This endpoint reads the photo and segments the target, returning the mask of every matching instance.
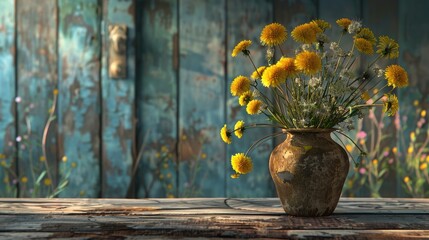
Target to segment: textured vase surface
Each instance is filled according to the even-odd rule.
[[[282,205],[287,214],[295,216],[306,216],[310,217],[331,215],[338,203],[341,193],[349,168],[348,156],[345,150],[332,139],[330,135],[333,129],[294,129],[286,131],[286,140],[280,144],[272,151],[269,162],[269,169]]]

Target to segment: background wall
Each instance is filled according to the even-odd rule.
[[[388,137],[379,142],[380,146],[390,146],[385,162],[395,166],[406,160],[411,140],[409,136],[416,122],[423,116],[421,111],[428,108],[428,94],[429,30],[428,1],[420,0],[213,0],[200,1],[178,0],[1,0],[0,5],[0,171],[0,196],[48,196],[58,191],[60,197],[246,197],[275,196],[274,188],[268,173],[268,156],[275,143],[267,142],[254,152],[255,169],[252,174],[236,179],[230,179],[229,155],[244,150],[254,140],[271,132],[270,129],[252,132],[251,137],[227,146],[220,141],[219,132],[224,123],[232,124],[239,119],[250,120],[229,93],[229,85],[234,76],[252,71],[249,64],[242,59],[231,59],[230,52],[238,41],[249,38],[258,44],[259,34],[263,26],[274,21],[284,24],[290,33],[294,26],[316,18],[322,18],[332,23],[341,16],[360,20],[377,35],[387,35],[398,40],[401,52],[398,62],[408,70],[411,87],[398,92],[401,103],[400,113],[395,125],[393,119],[383,121]],[[404,184],[403,177],[407,172],[401,174],[387,165],[388,174],[381,174],[374,159],[369,159],[367,166],[351,170],[351,175],[345,187],[345,194],[357,196],[371,195],[374,190],[367,184],[381,179],[382,196],[399,196],[414,179]],[[108,39],[107,25],[116,23],[126,24],[128,28],[128,79],[110,79],[107,73]],[[258,65],[264,63],[264,48],[251,52]],[[360,130],[370,133],[375,128],[370,122],[362,121]],[[417,140],[426,140],[425,135],[417,135]],[[425,129],[427,124],[421,121],[420,128]],[[424,173],[416,177],[425,178]],[[418,157],[425,153],[425,148]]]

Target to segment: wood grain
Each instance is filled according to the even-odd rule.
[[[58,38],[59,44],[58,48],[59,56],[58,64],[59,68],[59,89],[58,104],[59,140],[60,174],[63,179],[69,175],[69,184],[65,191],[61,193],[60,197],[98,197],[100,193],[100,152],[99,148],[100,140],[100,78],[99,74],[100,70],[100,23],[101,19],[96,0],[87,1],[83,0],[75,1],[59,0],[59,21]]]
[[[53,97],[53,90],[57,88],[57,38],[56,34],[57,24],[57,5],[55,1],[47,0],[34,1],[16,0],[16,14],[19,16],[26,16],[17,18],[16,24],[17,28],[17,76],[18,96],[21,100],[18,105],[17,109],[18,113],[18,130],[17,134],[21,140],[18,145],[19,169],[19,174],[20,178],[25,177],[29,179],[27,183],[20,185],[20,197],[27,197],[32,195],[41,196],[46,196],[49,191],[51,191],[56,182],[57,143],[55,122],[51,125],[46,142],[46,160],[49,164],[49,173],[42,180],[40,189],[35,188],[34,184],[43,170],[46,170],[46,165],[40,159],[44,156],[41,145],[44,129],[49,116],[49,112],[52,105]],[[50,179],[51,184],[47,186],[44,185],[46,179],[48,184]],[[33,192],[38,189],[40,192]]]
[[[142,157],[138,174],[138,197],[170,197],[177,196],[177,137],[177,111],[178,107],[177,98],[178,86],[177,82],[178,64],[178,25],[177,18],[178,0],[152,0],[143,2],[142,10],[141,28],[142,36],[140,40],[141,58],[139,69],[140,73],[136,88],[136,94],[138,110],[139,127],[138,140],[139,151],[143,151]]]
[[[179,122],[180,126],[179,145],[179,197],[196,197],[201,196],[212,197],[225,195],[225,147],[219,136],[219,131],[225,120],[225,24],[225,7],[226,1],[208,0],[210,1],[181,1],[179,7],[179,41],[180,45],[179,94]]]
[[[12,183],[17,180],[15,169],[15,163],[16,159],[15,154],[15,139],[16,135],[15,122],[15,92],[16,88],[15,77],[15,48],[14,44],[15,38],[15,2],[12,0],[0,1],[0,80],[1,84],[0,91],[0,172],[0,196],[7,197],[12,197],[16,196],[16,185]]]
[[[255,123],[268,123],[266,117],[262,115],[255,116],[251,116],[246,113],[245,107],[241,107],[238,103],[238,98],[230,95],[230,85],[233,79],[239,75],[250,76],[254,69],[249,60],[242,54],[234,58],[231,57],[231,53],[236,44],[242,40],[247,39],[252,40],[252,45],[250,49],[252,58],[257,67],[267,65],[265,58],[266,48],[261,47],[259,37],[264,26],[273,22],[273,1],[267,0],[258,0],[248,1],[245,0],[241,1],[228,1],[227,10],[227,52],[225,53],[227,57],[227,82],[226,91],[227,99],[226,103],[227,109],[227,115],[226,122],[231,130],[237,121],[241,120],[248,124]],[[234,172],[231,167],[230,160],[233,154],[242,152],[243,153],[257,140],[272,133],[274,129],[268,128],[253,128],[246,131],[241,140],[233,136],[233,143],[227,146],[226,164],[227,192],[227,197],[262,197],[275,196],[275,189],[268,170],[268,161],[274,142],[270,140],[262,144],[250,154],[254,164],[253,171],[247,175],[242,176],[238,179],[231,179],[230,175]]]
[[[102,137],[101,141],[102,151],[102,197],[125,197],[131,180],[132,161],[133,163],[132,151],[134,143],[135,119],[135,72],[136,68],[135,61],[135,37],[136,33],[135,24],[135,0],[103,0],[103,20],[104,24],[103,29],[104,33],[103,37],[102,58],[102,79],[101,83],[102,95]],[[127,79],[111,79],[108,75],[108,68],[107,64],[109,40],[108,29],[108,24],[125,24],[127,27]]]
[[[279,200],[275,198],[249,198],[245,199],[225,198],[201,198],[199,199],[87,199],[0,199],[0,237],[25,237],[29,239],[44,237],[66,238],[75,237],[83,238],[120,237],[136,238],[142,236],[150,237],[191,238],[292,238],[314,237],[358,239],[388,239],[427,238],[429,231],[429,201],[425,199],[392,199],[344,198],[340,200],[337,210],[331,216],[316,218],[291,217],[284,213],[279,204]]]

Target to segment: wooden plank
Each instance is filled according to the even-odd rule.
[[[201,196],[212,197],[225,195],[225,147],[219,137],[219,131],[225,120],[225,32],[225,7],[226,1],[208,0],[210,1],[181,1],[179,8],[179,28],[180,62],[179,77],[180,81],[179,92],[179,121],[180,125],[179,146],[179,197],[194,197]]]
[[[239,75],[250,76],[254,69],[248,59],[242,54],[234,58],[231,57],[231,53],[236,44],[242,40],[247,39],[252,40],[251,52],[252,58],[257,66],[266,66],[265,54],[266,48],[261,47],[259,38],[261,31],[265,25],[273,22],[273,1],[269,0],[244,0],[240,1],[227,1],[227,51],[226,53],[228,66],[227,81],[227,120],[228,126],[232,129],[237,121],[241,120],[248,124],[253,123],[267,123],[266,117],[262,115],[256,116],[251,116],[246,113],[245,107],[241,107],[238,103],[238,98],[231,96],[229,89],[230,84],[235,77]],[[254,166],[253,170],[250,174],[241,176],[239,179],[231,179],[230,176],[234,172],[231,167],[230,162],[231,155],[241,152],[245,152],[254,142],[263,137],[273,133],[273,129],[269,128],[261,128],[257,129],[250,129],[245,132],[242,139],[237,139],[234,135],[232,144],[227,146],[226,165],[227,191],[227,197],[262,197],[275,196],[275,191],[274,186],[268,170],[268,162],[271,151],[273,148],[273,141],[267,141],[252,152],[251,156]]]
[[[134,144],[135,118],[134,104],[135,96],[135,44],[134,46],[136,32],[135,25],[135,0],[103,0],[103,13],[104,31],[102,54],[102,80],[101,84],[102,90],[102,189],[102,197],[125,197],[131,178],[131,171],[133,159],[132,154],[132,149]],[[108,28],[109,24],[123,24],[127,26],[127,79],[113,79],[109,77],[108,72],[109,66],[107,65],[109,40],[109,35]]]
[[[177,138],[177,88],[178,46],[177,14],[178,0],[152,0],[150,1],[143,1],[141,25],[142,38],[139,43],[142,58],[139,67],[140,73],[136,88],[139,125],[138,146],[145,145],[138,150],[143,152],[138,177],[139,186],[138,197],[170,197],[177,196],[177,176],[176,172],[177,166],[176,150]]]
[[[15,42],[15,4],[14,0],[0,1],[0,80],[1,84],[0,93],[0,184],[0,196],[5,197],[15,197],[17,188],[13,180],[17,180],[15,168],[15,150],[15,139],[16,135],[15,130],[15,104],[14,100],[16,87],[15,82]]]
[[[58,61],[59,73],[59,88],[58,107],[59,137],[60,175],[63,180],[68,176],[69,184],[65,191],[61,193],[60,197],[98,197],[100,192],[100,152],[99,148],[100,138],[100,119],[99,115],[100,109],[100,44],[100,14],[97,0],[82,0],[76,1],[58,0],[59,10],[58,49],[59,57]]]
[[[53,102],[53,91],[57,86],[57,55],[56,50],[57,42],[56,38],[57,28],[57,6],[56,1],[46,0],[34,1],[16,0],[16,16],[26,16],[17,18],[17,81],[19,102],[18,107],[18,130],[17,134],[20,140],[19,145],[19,176],[28,178],[28,182],[20,185],[20,197],[37,196],[46,196],[51,193],[56,183],[57,142],[56,137],[56,125],[54,121],[50,126],[46,141],[46,157],[40,145]],[[39,187],[34,184],[41,173],[49,167],[48,174],[43,178]]]
[[[137,238],[141,235],[155,237],[216,238],[283,238],[287,237],[296,238],[312,237],[382,239],[428,238],[429,226],[428,199],[340,199],[339,208],[345,205],[344,212],[339,211],[330,216],[314,218],[291,217],[277,212],[279,200],[275,198],[232,199],[218,198],[182,199],[167,199],[162,199],[4,199],[0,199],[0,237],[23,237],[38,238],[48,236],[54,238],[93,238],[107,235],[113,238]],[[24,233],[35,233],[30,236]]]
[[[420,196],[429,196],[427,190],[429,187],[429,182],[426,181],[422,186],[416,186],[419,168],[420,163],[417,158],[413,158],[418,151],[423,140],[426,137],[427,115],[424,119],[426,122],[422,127],[418,127],[417,123],[420,119],[420,110],[429,110],[429,73],[427,67],[429,63],[429,48],[427,42],[429,38],[429,33],[428,16],[426,10],[429,6],[429,2],[421,0],[411,2],[399,0],[398,12],[400,54],[398,62],[408,73],[409,83],[409,87],[398,90],[398,96],[400,104],[399,116],[401,131],[398,135],[398,142],[399,150],[396,156],[400,164],[400,174],[398,178],[398,188],[399,196],[411,196],[415,197]],[[410,185],[412,189],[418,192],[411,195],[405,191],[405,185],[403,180],[407,175],[411,180]],[[410,137],[411,130],[415,132],[420,131],[421,135],[417,137],[416,145],[411,144]],[[410,158],[406,157],[409,147],[413,147],[413,153],[409,154]],[[423,169],[420,174],[421,175],[428,169]],[[417,106],[413,105],[416,100],[418,102]],[[422,189],[426,190],[426,194],[423,193]],[[408,162],[410,168],[406,167]]]

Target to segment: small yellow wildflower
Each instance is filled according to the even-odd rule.
[[[53,92],[54,95],[58,95],[59,91],[58,89],[54,89]]]
[[[172,184],[168,184],[167,187],[168,190],[170,190],[174,187],[173,186]]]
[[[408,151],[408,154],[412,154],[414,152],[414,148],[411,146],[410,146],[407,151]]]
[[[298,26],[294,28],[294,29],[291,33],[291,35],[294,39],[296,42],[300,42],[305,44],[309,44],[313,43],[317,41],[317,34],[322,32],[322,31],[315,22],[309,22],[311,23],[306,23]]]
[[[167,178],[171,178],[172,176],[171,172],[170,174],[169,172],[167,175]]]
[[[413,104],[414,106],[418,106],[419,105],[419,101],[418,100],[414,100]]]
[[[398,58],[399,54],[399,46],[397,42],[396,44],[396,41],[386,36],[380,36],[379,39],[379,43],[377,46],[378,49],[377,52],[379,54],[383,57],[392,59],[397,58]]]
[[[232,81],[231,86],[231,94],[234,96],[239,96],[243,93],[250,90],[250,80],[246,77],[241,75],[239,76],[238,76]]]
[[[240,174],[236,173],[233,174],[232,173],[230,177],[234,179],[235,179],[239,178]]]
[[[373,90],[373,94],[377,94],[379,91],[379,89],[378,88],[374,88]]]
[[[426,110],[422,110],[420,116],[421,114],[422,119],[423,118],[426,116],[427,112]]]
[[[366,90],[365,92],[361,94],[361,98],[366,101],[370,100],[371,98],[368,92]]]
[[[244,41],[240,41],[234,48],[231,55],[232,57],[236,57],[240,52],[244,53],[246,55],[250,54],[249,53],[247,48],[252,44],[252,41],[248,40],[242,40]]]
[[[28,178],[24,176],[22,177],[21,178],[21,183],[25,183],[24,184],[28,182]]]
[[[320,57],[314,52],[309,51],[305,51],[296,55],[295,62],[297,69],[303,72],[308,75],[312,75],[320,71],[320,70],[322,66]]]
[[[227,127],[226,123],[222,129],[221,128],[220,135],[221,137],[224,142],[228,144],[231,144],[232,141],[231,136],[231,130],[230,132],[227,128]]]
[[[62,159],[63,162],[67,162],[68,159],[67,156],[63,156]]]
[[[166,153],[169,151],[167,145],[166,147],[165,145],[161,147],[161,152]]]
[[[370,42],[372,46],[373,45],[377,42],[375,41],[377,41],[372,31],[368,28],[362,28],[355,36],[356,40],[358,38],[362,38]]]
[[[207,158],[207,154],[206,153],[202,153],[201,155],[201,159],[206,159]]]
[[[298,71],[295,65],[295,59],[293,58],[281,57],[281,59],[275,64],[278,66],[283,69],[286,75],[286,78],[295,76],[298,72]]]
[[[233,170],[237,173],[242,174],[246,174],[253,170],[253,164],[251,158],[245,155],[243,154],[245,153],[237,153],[231,157],[231,163]]]
[[[374,51],[371,42],[363,38],[356,38],[354,41],[354,43],[355,45],[358,50],[359,51],[365,54],[369,55],[373,54]]]
[[[273,23],[264,27],[261,33],[260,38],[262,45],[267,46],[276,46],[282,44],[287,38],[287,33],[286,28],[282,25],[278,23]]]
[[[398,151],[397,147],[393,147],[392,149],[392,153],[396,154]]]
[[[353,146],[349,144],[346,145],[346,149],[348,152],[352,152],[353,150]]]
[[[424,170],[427,169],[428,164],[425,162],[426,163],[422,163],[419,168],[420,170]]]
[[[343,28],[344,31],[347,31],[348,27],[351,23],[352,21],[350,19],[346,18],[340,18],[342,19],[338,19],[336,22],[339,26]]]
[[[7,167],[7,162],[4,160],[2,160],[0,164],[2,167]]]
[[[278,87],[278,86],[286,81],[286,71],[282,68],[276,65],[272,65],[272,66],[266,68],[262,76],[262,84],[266,87],[274,87],[272,88]]]
[[[261,79],[261,77],[266,68],[266,66],[262,66],[258,68],[257,67],[257,71],[256,69],[251,75],[251,78],[255,80],[260,79]]]
[[[244,106],[248,104],[250,101],[254,99],[253,92],[251,91],[248,91],[244,92],[241,96],[240,94],[239,100],[239,104],[240,106]]]
[[[385,71],[385,78],[387,79],[388,83],[389,86],[398,87],[400,87],[399,88],[408,86],[408,77],[407,73],[401,66],[397,65],[391,65],[387,67]]]
[[[413,130],[410,134],[410,138],[413,143],[416,139],[416,135],[414,131]]]
[[[427,158],[425,159],[427,163],[428,161],[429,163],[429,155],[425,157]]]
[[[46,157],[44,156],[40,156],[39,159],[39,161],[43,162],[46,161]]]
[[[245,125],[244,121],[238,120],[240,121],[237,121],[234,127],[234,133],[239,139],[242,138],[243,134],[243,133],[245,129],[244,125]]]
[[[0,154],[0,159],[2,159],[6,158],[6,155],[1,153]]]
[[[160,174],[159,177],[160,180],[163,180],[164,179],[164,175],[162,174]]]
[[[360,145],[365,145],[365,141],[366,143],[365,139],[360,139],[359,142]]]
[[[164,169],[166,169],[170,166],[169,165],[168,163],[164,163],[163,166]]]
[[[403,181],[406,183],[410,182],[410,178],[407,176],[405,177],[404,177]]]
[[[399,109],[399,105],[398,98],[393,94],[385,94],[386,97],[384,101],[383,99],[383,111],[389,116],[394,116],[397,112]]]
[[[44,185],[49,186],[52,184],[52,180],[50,178],[46,178],[45,180],[44,178]]]
[[[262,104],[263,103],[259,100],[255,99],[249,102],[246,108],[246,112],[251,115],[258,114],[261,112]]]
[[[377,164],[378,166],[378,161],[379,160],[376,159],[372,160],[372,164],[376,166]]]
[[[77,163],[76,162],[72,162],[71,165],[72,168],[76,168],[77,167]]]

